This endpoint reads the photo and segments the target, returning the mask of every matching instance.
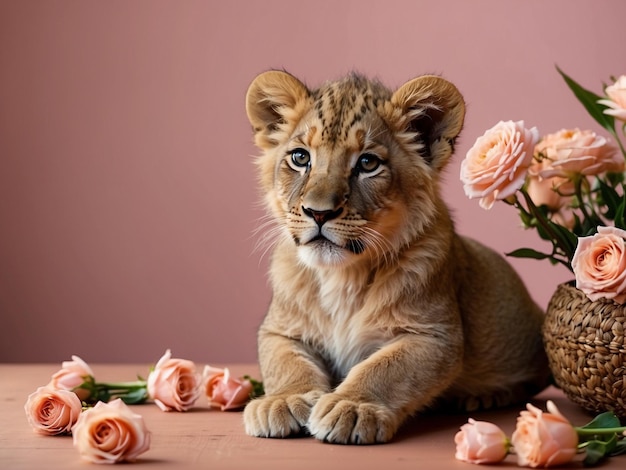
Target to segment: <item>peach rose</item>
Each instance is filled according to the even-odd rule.
[[[617,119],[626,122],[626,75],[622,75],[617,79],[615,83],[606,87],[605,90],[608,99],[599,100],[598,103],[609,107],[603,111],[605,114],[613,116]]]
[[[521,412],[517,420],[516,428],[512,435],[511,441],[518,458],[518,465],[533,467],[549,467],[563,464],[571,461],[577,452],[578,438],[577,432],[569,422],[559,411],[552,401],[547,401],[547,414],[527,403],[527,410]]]
[[[253,388],[252,383],[246,379],[236,379],[230,376],[230,372],[228,368],[223,369],[206,366],[203,374],[206,382],[205,392],[211,407],[219,407],[222,411],[242,408],[250,399]]]
[[[501,121],[492,128],[486,131],[484,135],[478,138],[467,154],[461,165],[461,177],[466,195],[470,198],[480,198],[480,205],[485,209],[490,209],[496,200],[502,200],[514,194],[523,184],[533,157],[533,149],[538,139],[538,132],[536,128],[526,129],[523,121]]]
[[[565,180],[561,178],[548,178],[534,177],[529,174],[526,189],[529,196],[537,206],[546,205],[551,212],[558,212],[564,207],[569,205],[572,200],[572,196],[561,193],[561,189],[566,189],[560,184],[563,182],[569,183],[569,180]]]
[[[455,458],[459,460],[475,464],[481,464],[496,463],[501,461],[508,455],[508,441],[504,432],[496,425],[488,422],[480,421],[476,421],[470,418],[467,423],[461,426],[460,430],[455,436],[456,449]]]
[[[592,236],[579,238],[577,247],[572,260],[572,266],[576,280],[576,287],[582,291],[593,301],[603,297],[613,300],[618,303],[624,303],[626,299],[626,231],[613,227],[606,227],[600,226],[597,233]]]
[[[48,387],[39,387],[36,391],[29,396],[25,405],[25,410],[29,424],[31,425],[35,432],[47,435],[56,435],[69,433],[81,414],[82,408],[81,401],[75,393],[68,390],[59,390]]]
[[[145,452],[150,448],[151,436],[141,415],[135,414],[120,398],[107,403],[99,401],[94,407],[84,411],[72,429],[74,446],[83,458],[94,463],[113,463],[125,461],[130,462],[135,461],[139,455]]]
[[[570,203],[575,192],[574,184],[570,179],[558,176],[545,177],[546,170],[551,170],[551,161],[547,158],[542,157],[537,150],[539,144],[535,148],[535,158],[529,168],[526,188],[528,194],[536,205],[546,205],[550,210],[555,212],[559,210]]]
[[[589,130],[569,129],[563,129],[555,133],[544,136],[535,148],[535,153],[547,162],[538,175],[543,178],[561,177],[571,179],[579,175],[596,175],[606,172],[620,172],[624,170],[624,159],[618,153],[616,147],[609,143],[607,139]]]
[[[566,178],[555,176],[548,178],[543,178],[540,174],[549,163],[546,158],[535,160],[528,170],[528,175],[526,185],[526,192],[535,205],[539,206],[545,205],[550,212],[552,221],[570,229],[575,225],[575,219],[571,207],[575,190],[572,181]]]
[[[194,363],[188,360],[171,358],[171,351],[168,349],[158,362],[155,367],[150,373],[147,380],[147,388],[150,398],[164,411],[186,411],[194,405],[201,392],[201,378]]]
[[[546,180],[533,178],[529,178],[527,183],[526,190],[530,198],[537,206],[546,205],[550,213],[549,216],[550,220],[555,223],[571,230],[575,226],[576,220],[570,204],[573,200],[572,196],[563,196],[559,194],[557,189],[552,186],[553,184],[550,180]]]
[[[81,400],[86,401],[90,395],[90,390],[78,388],[89,377],[93,378],[94,374],[88,364],[78,356],[72,355],[72,361],[66,361],[62,362],[62,369],[53,374],[48,386],[57,390],[69,390],[75,392]]]

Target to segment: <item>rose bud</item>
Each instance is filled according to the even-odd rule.
[[[564,464],[571,461],[577,452],[578,438],[577,432],[565,417],[559,411],[552,401],[547,401],[547,408],[549,412],[545,413],[531,404],[527,404],[527,411],[522,411],[518,418],[516,427],[511,439],[512,444],[518,457],[518,465],[532,467],[550,467]]]
[[[211,407],[219,407],[222,411],[242,408],[250,399],[251,394],[253,390],[253,386],[249,379],[238,379],[231,377],[230,372],[228,368],[222,369],[206,366],[203,374],[206,381],[206,385],[205,389],[208,400]]]
[[[78,388],[89,378],[93,378],[93,374],[92,370],[86,362],[77,356],[73,355],[71,361],[64,361],[60,370],[53,374],[48,386],[54,389],[61,390],[67,390],[74,391],[82,401],[88,400],[91,390]]]
[[[150,398],[164,411],[186,411],[194,405],[200,394],[201,376],[196,370],[195,364],[188,360],[171,358],[171,353],[169,348],[157,363],[154,369],[150,373],[147,380],[147,388]]]
[[[507,456],[509,444],[505,433],[496,425],[488,422],[480,421],[476,421],[470,418],[468,422],[461,427],[459,432],[455,435],[456,450],[455,457],[459,460],[475,464],[481,464],[496,463],[501,461]]]
[[[605,92],[608,98],[600,100],[597,102],[609,108],[603,110],[603,113],[611,116],[621,121],[626,122],[626,75],[621,75],[613,84],[606,87]]]

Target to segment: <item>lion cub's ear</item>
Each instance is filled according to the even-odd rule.
[[[417,143],[424,145],[419,154],[437,171],[440,171],[448,161],[454,149],[454,143],[463,126],[465,111],[465,107],[463,97],[454,85],[441,77],[428,75],[413,79],[401,86],[393,95],[391,101],[393,106],[400,108],[403,117],[400,124],[403,131],[407,131],[414,135],[417,134]]]
[[[246,97],[246,111],[255,133],[255,144],[261,148],[265,149],[275,146],[277,142],[273,135],[281,124],[298,120],[310,94],[306,86],[292,75],[281,71],[268,71],[257,76],[249,86]]]

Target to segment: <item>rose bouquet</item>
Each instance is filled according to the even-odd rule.
[[[593,300],[603,296],[619,302],[626,301],[626,210],[625,171],[626,151],[621,140],[626,130],[626,74],[604,88],[604,96],[600,96],[584,88],[560,70],[566,83],[591,116],[609,133],[613,140],[589,130],[567,129],[541,136],[535,127],[527,128],[523,121],[501,121],[476,140],[461,165],[461,177],[467,197],[478,198],[483,209],[490,209],[498,199],[516,208],[524,227],[536,230],[539,236],[550,244],[551,249],[544,252],[529,248],[521,248],[508,253],[509,256],[539,259],[546,259],[555,264],[562,264],[574,273],[577,287]],[[621,132],[617,121],[622,121]]]

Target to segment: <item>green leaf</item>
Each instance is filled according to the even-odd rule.
[[[578,243],[578,237],[568,229],[551,221],[547,221],[552,230],[559,234],[561,240],[564,242],[565,246],[559,245],[563,249],[565,250],[567,255],[570,260],[576,248]]]
[[[606,455],[606,444],[601,441],[590,441],[586,447],[586,453],[585,457],[583,461],[584,466],[594,466],[598,464]]]
[[[95,404],[97,401],[108,402],[111,400],[111,394],[107,391],[109,390],[104,390],[100,389],[99,391],[98,389],[96,396],[90,396],[90,397]]]
[[[552,236],[546,229],[543,225],[537,223],[533,223],[536,228],[538,234],[541,239],[546,241],[553,242],[553,238]]]
[[[120,397],[124,403],[129,404],[139,404],[145,402],[148,397],[146,388],[139,388],[120,395]]]
[[[626,203],[626,193],[624,197],[616,209],[616,213],[614,219],[614,223],[615,227],[622,229],[626,229],[626,221],[625,217]]]
[[[579,238],[583,232],[583,228],[580,217],[575,213],[573,213],[574,222],[572,230]]]
[[[626,453],[626,441],[622,440],[617,442],[614,449],[610,452],[609,456],[615,456],[619,455],[624,454]]]
[[[528,258],[540,260],[546,259],[551,257],[551,255],[540,252],[530,248],[520,248],[522,249],[517,249],[509,253],[506,253],[506,256],[514,257],[519,258]]]
[[[262,381],[259,381],[254,379],[250,376],[248,375],[244,375],[243,378],[251,382],[251,383],[253,387],[252,391],[250,395],[250,398],[254,398],[259,397],[264,395],[264,385]]]
[[[606,212],[603,215],[612,221],[615,217],[617,209],[622,199],[616,190],[612,187],[607,184],[600,177],[597,180],[602,200],[606,208]]]
[[[597,103],[597,101],[604,98],[584,88],[567,75],[557,66],[557,70],[561,75],[574,94],[592,117],[603,127],[608,130],[611,134],[615,135],[614,119],[612,116],[604,114],[605,107]]]
[[[585,425],[580,427],[580,429],[587,430],[593,429],[608,428],[619,428],[621,425],[619,418],[613,413],[608,411],[598,415],[588,423]]]
[[[606,173],[606,180],[614,187],[616,187],[624,182],[624,173],[620,172],[610,172]],[[624,125],[626,126],[626,121]]]
[[[587,443],[585,448],[586,450],[586,456],[583,462],[584,466],[594,466],[603,458],[608,455],[611,455],[618,443],[618,439],[617,434],[613,433],[612,437],[608,441],[596,440],[592,440]]]

